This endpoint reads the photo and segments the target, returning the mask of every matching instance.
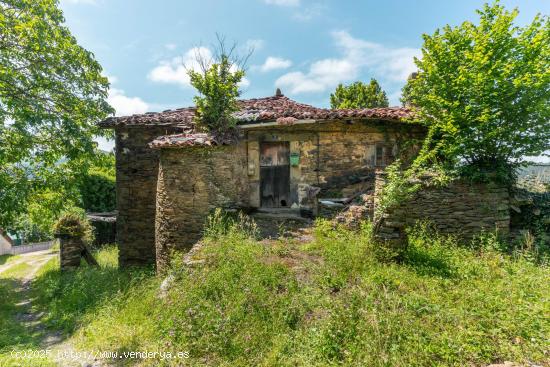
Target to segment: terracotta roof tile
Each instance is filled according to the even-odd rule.
[[[308,119],[317,120],[362,118],[398,121],[414,117],[410,108],[398,107],[377,108],[369,109],[354,109],[336,110],[320,108],[296,102],[282,95],[269,97],[238,101],[242,109],[234,114],[241,125],[252,123],[275,121],[282,124],[290,124],[294,121]],[[120,117],[111,117],[100,122],[99,126],[106,128],[122,125],[167,125],[181,127],[188,133],[194,132],[194,119],[196,108],[190,107],[160,112]]]
[[[231,134],[214,136],[207,133],[196,133],[188,134],[184,133],[182,134],[177,134],[161,136],[149,143],[149,147],[156,149],[171,147],[176,148],[190,146],[209,146],[228,145],[233,144],[236,140],[236,136]]]

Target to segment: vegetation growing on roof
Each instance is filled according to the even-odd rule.
[[[86,216],[83,210],[73,209],[63,213],[56,222],[53,227],[53,231],[56,235],[77,237],[81,237],[85,244],[90,244],[93,242],[94,236],[93,228]]]
[[[244,58],[236,55],[236,43],[228,48],[223,37],[217,36],[218,42],[213,58],[198,50],[195,56],[198,70],[190,68],[187,71],[192,86],[196,88],[199,94],[193,98],[197,108],[196,117],[196,124],[200,129],[217,134],[226,133],[232,130],[237,122],[233,114],[239,110],[238,99],[241,93],[240,85],[245,75],[245,68],[247,60],[251,52]]]

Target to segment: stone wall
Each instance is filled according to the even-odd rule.
[[[179,129],[168,127],[141,126],[133,127],[120,127],[116,129],[116,191],[118,216],[117,221],[117,241],[119,248],[119,262],[121,266],[138,265],[155,262],[155,208],[159,152],[149,148],[148,144],[158,136],[179,132]]]
[[[363,121],[347,122],[343,121],[285,126],[259,127],[248,131],[247,136],[248,144],[248,156],[250,187],[250,204],[254,207],[259,206],[259,161],[259,141],[290,141],[290,153],[298,153],[300,158],[299,165],[291,168],[291,195],[296,195],[300,183],[315,186],[322,188],[320,197],[330,197],[341,195],[341,190],[348,186],[362,181],[370,180],[374,186],[374,173],[377,166],[376,155],[376,149],[377,145],[385,147],[384,153],[384,165],[391,163],[400,148],[423,136],[422,127],[385,122]],[[293,196],[292,201],[297,202],[297,196]]]
[[[187,147],[180,149],[161,149],[157,196],[156,229],[156,249],[157,269],[162,270],[168,265],[171,252],[175,251],[186,252],[202,236],[205,222],[210,212],[217,207],[224,208],[240,208],[248,206],[248,184],[246,167],[246,143],[236,145],[216,147]]]
[[[427,186],[427,178],[422,181],[422,188],[414,194],[412,198],[401,203],[381,215],[381,222],[378,236],[382,239],[400,241],[405,240],[403,228],[413,226],[416,222],[426,220],[432,222],[440,233],[455,235],[467,241],[484,230],[489,231],[497,230],[501,235],[508,235],[510,227],[509,198],[508,188],[494,183],[473,183],[463,180],[456,180],[444,187]],[[375,195],[379,196],[387,176],[382,172],[377,172]]]
[[[403,136],[422,135],[418,127],[397,123],[370,121],[332,121],[334,122],[263,127],[246,129],[242,142],[236,147],[204,147],[173,149],[153,150],[147,145],[159,136],[181,132],[177,128],[166,126],[124,126],[116,128],[117,208],[117,242],[119,246],[119,263],[123,266],[153,263],[158,255],[157,263],[161,264],[166,261],[165,255],[170,249],[189,246],[200,237],[204,220],[211,209],[217,206],[237,206],[259,208],[259,142],[264,141],[290,141],[290,153],[299,153],[300,159],[298,166],[291,166],[290,191],[292,203],[303,203],[298,193],[308,191],[311,185],[323,189],[319,197],[332,197],[344,194],[341,189],[360,180],[366,180],[374,185],[375,154],[377,144],[387,144],[387,164],[391,159],[392,149]],[[316,205],[309,203],[305,207],[315,212]],[[159,173],[159,159],[162,154],[162,169]]]

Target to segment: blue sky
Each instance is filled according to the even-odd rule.
[[[183,65],[193,54],[193,49],[197,47],[209,48],[215,41],[217,32],[238,43],[244,52],[251,45],[255,50],[250,61],[242,96],[248,98],[273,95],[276,87],[280,87],[285,95],[302,102],[324,107],[328,106],[330,93],[339,82],[345,83],[376,78],[388,95],[391,105],[399,104],[400,91],[409,73],[414,70],[413,56],[419,55],[423,33],[431,33],[446,24],[459,25],[463,20],[476,20],[475,9],[480,8],[485,0],[386,0],[382,1],[282,0],[192,0],[60,0],[67,24],[81,45],[93,52],[112,82],[109,100],[120,115],[176,108],[191,105],[194,91],[189,85]],[[550,0],[502,0],[507,8],[519,7],[518,25],[530,22],[536,13],[550,14]]]

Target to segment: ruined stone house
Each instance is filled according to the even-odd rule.
[[[321,198],[342,197],[342,191],[359,184],[363,186],[374,183],[374,169],[386,166],[399,156],[407,157],[415,140],[423,135],[423,127],[409,121],[412,111],[402,107],[338,110],[323,109],[299,103],[278,93],[271,97],[239,101],[240,109],[235,115],[238,121],[238,140],[232,142],[220,141],[208,134],[197,132],[194,124],[195,108],[185,108],[125,117],[111,117],[99,123],[101,127],[114,129],[116,137],[117,203],[117,240],[120,250],[120,262],[122,266],[155,262],[162,267],[167,261],[171,250],[188,250],[201,236],[205,219],[214,208],[241,209],[251,212],[288,211],[303,217],[315,217],[318,213],[317,201]]]

